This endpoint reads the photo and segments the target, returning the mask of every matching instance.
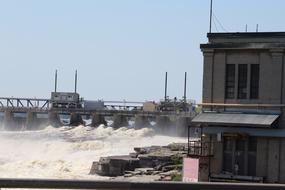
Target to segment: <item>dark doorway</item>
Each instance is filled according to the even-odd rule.
[[[256,139],[255,137],[251,137],[238,135],[230,135],[228,136],[224,136],[224,141],[223,162],[223,171],[226,172],[236,175],[246,175],[255,176],[256,174],[256,144]]]

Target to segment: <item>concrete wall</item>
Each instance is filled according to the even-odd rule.
[[[268,50],[269,51],[261,50],[215,50],[213,54],[208,52],[204,53],[204,65],[203,88],[203,102],[224,103],[252,103],[275,104],[279,104],[285,101],[285,90],[283,80],[283,75],[284,53],[277,52]],[[237,88],[236,91],[236,98],[225,100],[225,74],[226,64],[249,64],[260,64],[259,95],[259,99],[250,99],[249,96],[250,93],[248,85],[248,99],[237,99]],[[250,65],[248,68],[248,73],[250,73]],[[250,81],[250,75],[248,75],[248,81]],[[238,81],[236,77],[236,88]],[[238,68],[236,66],[236,73]]]
[[[220,174],[222,172],[223,164],[223,144],[222,142],[218,142],[216,136],[214,136],[212,137],[214,148],[213,153],[214,151],[214,155],[210,160],[210,173],[213,174]]]
[[[285,53],[285,49],[220,49],[203,49],[204,58],[203,81],[203,103],[225,103],[260,104],[285,104],[285,79],[284,75],[285,71],[284,61]],[[235,95],[235,99],[225,99],[225,90],[226,64],[236,64]],[[247,99],[237,99],[238,87],[238,80],[237,76],[238,68],[238,64],[248,64],[248,75],[247,79],[248,83],[247,92]],[[259,99],[250,99],[250,64],[260,64],[259,85]],[[279,121],[279,126],[285,129],[285,117],[281,114]],[[277,107],[278,108],[263,108],[263,110],[269,110],[272,112],[283,112],[283,110]]]
[[[212,51],[207,50],[203,51],[204,58],[203,71],[203,88],[202,90],[203,102],[213,102],[212,92],[213,90],[213,83],[212,85],[213,77],[213,62],[214,62],[213,58],[214,54],[213,51]]]
[[[203,79],[203,103],[221,103],[244,104],[285,104],[285,40],[285,33],[238,33],[218,34],[208,34],[209,43],[201,45],[204,58]],[[267,182],[273,183],[278,182],[285,183],[285,136],[280,138],[258,137],[256,157],[256,176],[261,176],[265,177]],[[235,99],[225,99],[226,64],[236,64],[235,89]],[[247,87],[247,99],[238,99],[238,64],[248,64]],[[259,64],[260,73],[259,74],[259,95],[258,99],[250,99],[250,64]],[[210,160],[210,172],[215,173],[221,173],[223,165],[223,147],[222,143],[215,143],[214,157]],[[266,112],[280,112],[280,117],[278,121],[278,127],[284,129],[285,127],[285,108],[276,107],[278,108],[261,108]],[[259,112],[258,107],[250,110]],[[275,130],[268,128],[269,132]],[[238,108],[226,108],[233,110]],[[245,110],[249,108],[241,108]]]
[[[256,164],[256,176],[260,177],[264,177],[265,182],[272,183],[285,183],[285,138],[273,138],[257,137]],[[212,138],[214,145],[214,156],[210,158],[210,174],[220,174],[223,170],[223,142],[217,142],[215,138]],[[205,175],[207,174],[202,174]]]
[[[269,139],[268,140],[268,152],[267,150],[268,155],[267,166],[268,164],[267,171],[267,181],[271,183],[275,183],[279,182],[279,173],[280,175],[279,166],[280,161],[279,158],[279,154],[280,154],[279,150],[280,146],[279,147],[280,139],[276,138],[271,138]]]
[[[268,166],[268,147],[268,142],[266,138],[258,138],[257,141],[257,157],[258,159],[256,161],[256,175],[261,177],[266,176],[267,176]]]
[[[261,176],[265,177],[267,182],[274,183],[278,182],[279,183],[285,183],[285,138],[258,138],[257,147],[257,159],[256,172],[257,176]]]
[[[225,86],[224,88],[225,80],[225,73],[226,65],[227,53],[224,51],[219,51],[214,54],[213,73],[213,82],[212,80],[213,86],[213,101],[215,102],[224,103],[225,99]]]

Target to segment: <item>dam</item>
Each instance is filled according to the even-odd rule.
[[[0,126],[6,130],[34,130],[41,129],[41,126],[51,125],[55,127],[64,126],[73,126],[84,125],[93,127],[97,127],[100,125],[107,125],[107,120],[113,120],[111,126],[116,129],[124,126],[128,126],[130,121],[131,121],[136,129],[147,127],[154,123],[157,130],[162,132],[170,129],[175,131],[178,135],[182,134],[186,134],[187,128],[192,118],[196,115],[195,108],[195,102],[186,99],[186,81],[187,73],[185,73],[184,95],[182,99],[178,100],[177,98],[171,99],[167,96],[167,72],[165,76],[165,98],[159,102],[149,101],[144,102],[124,101],[84,100],[77,91],[77,70],[75,74],[75,87],[74,92],[57,92],[57,72],[56,70],[55,77],[55,88],[49,99],[39,98],[27,98],[5,97],[0,97]]]

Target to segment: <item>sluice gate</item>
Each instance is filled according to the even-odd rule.
[[[7,130],[36,130],[48,125],[51,125],[56,127],[64,125],[76,126],[81,125],[86,125],[86,124],[83,118],[91,120],[88,126],[97,127],[102,124],[107,125],[106,118],[113,120],[111,127],[116,128],[129,125],[129,121],[132,120],[136,129],[151,126],[151,121],[156,123],[157,130],[162,132],[171,128],[176,132],[177,124],[181,118],[188,118],[187,121],[194,117],[195,113],[193,112],[177,110],[165,110],[158,109],[152,105],[154,109],[149,109],[149,105],[154,103],[147,102],[145,108],[143,102],[111,101],[87,101],[79,106],[75,104],[64,104],[55,103],[53,99],[20,98],[12,98],[0,97],[0,127],[1,127]],[[183,125],[179,124],[179,128],[181,135],[185,131],[189,123],[185,122]],[[62,116],[70,122],[63,121],[61,118]]]

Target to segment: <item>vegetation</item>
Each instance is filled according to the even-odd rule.
[[[172,174],[171,177],[172,181],[182,181],[182,174],[180,173],[175,173],[177,174]]]
[[[199,114],[200,113],[202,112],[202,106],[200,105],[195,108],[195,112]]]

